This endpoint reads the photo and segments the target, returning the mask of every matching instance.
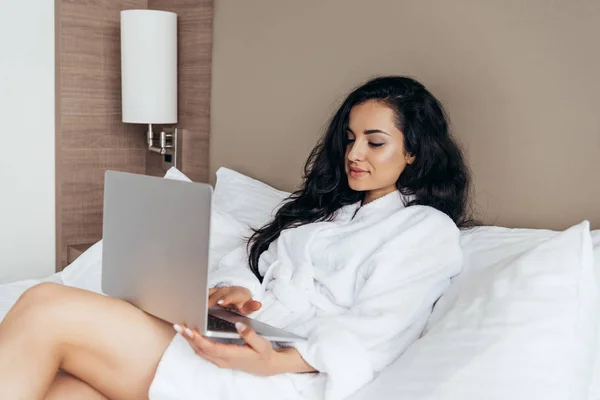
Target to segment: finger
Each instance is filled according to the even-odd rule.
[[[189,341],[194,339],[196,334],[197,333],[193,330],[189,328],[184,324],[175,324],[173,326],[177,333],[181,334],[185,339]]]
[[[207,339],[200,335],[196,331],[189,328],[182,324],[179,327],[181,331],[180,333],[184,339],[186,339],[196,354],[202,353],[205,355],[214,359],[218,358],[218,349],[211,345],[213,342]]]
[[[211,296],[215,293],[220,289],[222,288],[218,287],[213,287],[215,288],[210,288],[209,291],[209,296]]]
[[[273,350],[271,343],[267,340],[261,337],[252,329],[244,324],[240,322],[236,322],[235,326],[238,332],[244,341],[254,350],[259,353],[263,354]]]
[[[226,351],[222,348],[218,346],[219,344],[212,341],[200,335],[191,340],[192,345],[208,356],[215,358],[224,358]]]
[[[174,325],[179,327],[179,330],[175,328],[190,344],[195,350],[198,349],[202,351],[208,355],[214,357],[222,357],[228,354],[229,350],[225,344],[219,343],[214,342],[208,339],[201,335],[195,330],[188,328],[186,325],[183,324],[179,325]]]
[[[214,307],[217,303],[217,302],[220,298],[221,297],[216,294],[213,295],[208,298],[208,303],[207,307],[210,308]]]
[[[209,295],[208,308],[213,307],[218,304],[216,303],[225,296],[230,290],[231,289],[224,287],[226,288],[213,288],[215,289],[211,294],[209,291]]]
[[[216,305],[226,308],[235,308],[240,301],[238,297],[235,293],[229,293],[229,291],[222,291],[224,292],[219,291],[213,295],[214,296],[209,297],[208,308],[214,307]]]
[[[249,314],[253,312],[257,311],[262,307],[261,303],[255,300],[249,300],[243,305],[239,311],[243,314]]]
[[[236,291],[232,291],[222,296],[217,302],[217,304],[223,307],[231,308],[235,308],[236,310],[240,311],[246,301],[247,297],[242,293]]]

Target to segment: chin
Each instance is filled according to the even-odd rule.
[[[355,191],[367,191],[371,190],[371,189],[370,185],[366,182],[349,177],[348,180],[348,184],[351,189]]]

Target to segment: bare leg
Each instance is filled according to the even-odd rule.
[[[43,283],[26,291],[0,324],[0,398],[21,399],[43,399],[60,369],[76,377],[112,400],[147,399],[148,390],[154,376],[159,360],[174,335],[171,325],[146,314],[128,303],[83,290],[50,283]]]
[[[87,384],[77,378],[65,373],[62,373],[57,375],[44,400],[110,400]]]

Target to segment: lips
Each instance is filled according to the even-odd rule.
[[[368,173],[368,171],[360,168],[354,167],[350,167],[349,170],[349,175],[354,178],[359,178],[367,175]]]
[[[350,167],[350,171],[359,173],[362,172],[369,172],[367,171],[366,170],[355,167]]]

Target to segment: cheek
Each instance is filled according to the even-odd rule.
[[[396,181],[406,166],[406,162],[402,150],[395,147],[389,146],[388,148],[384,148],[377,152],[371,153],[370,162],[374,168],[376,177],[379,179],[388,181]]]
[[[376,166],[380,169],[390,169],[394,170],[396,169],[403,168],[406,163],[403,155],[402,150],[392,146],[387,146],[375,152],[370,157],[374,166]]]

